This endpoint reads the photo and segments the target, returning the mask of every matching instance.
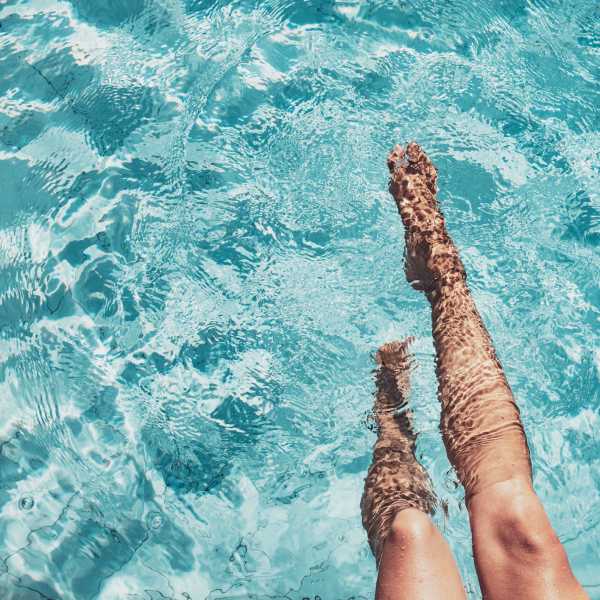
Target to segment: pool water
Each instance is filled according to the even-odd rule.
[[[594,599],[600,599],[600,8],[594,0],[396,0],[241,0],[7,0],[0,7],[0,570],[2,599],[70,599],[372,599],[376,570],[360,523],[359,500],[375,434],[365,424],[373,394],[372,355],[380,343],[413,335],[417,363],[412,394],[421,457],[446,508],[435,517],[454,549],[471,598],[479,598],[463,496],[440,442],[429,310],[424,299],[406,284],[402,270],[402,227],[387,191],[386,153],[396,141],[418,140],[436,162],[446,218],[468,269],[471,287],[518,400],[533,452],[535,483],[578,576]]]

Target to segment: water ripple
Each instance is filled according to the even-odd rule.
[[[537,486],[577,573],[593,597],[599,597],[598,426],[600,284],[598,280],[600,136],[598,75],[599,9],[593,2],[480,2],[448,2],[192,0],[5,2],[0,8],[0,320],[0,389],[6,411],[0,430],[1,589],[3,598],[102,599],[125,598],[372,597],[374,568],[360,523],[358,501],[373,439],[364,421],[372,399],[372,352],[383,342],[413,334],[418,364],[412,393],[420,453],[446,509],[438,518],[455,552],[471,598],[478,598],[462,491],[454,483],[439,435],[429,316],[421,299],[406,286],[401,268],[402,230],[386,192],[385,154],[392,142],[418,138],[440,170],[441,196],[450,230],[460,246],[475,295],[519,401],[532,447]]]

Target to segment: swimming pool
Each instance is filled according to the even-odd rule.
[[[593,1],[369,1],[10,0],[0,8],[0,336],[2,419],[0,426],[0,587],[3,599],[343,599],[372,597],[376,570],[360,522],[359,500],[374,437],[364,422],[372,401],[372,354],[382,342],[413,335],[417,362],[412,397],[419,432],[419,454],[449,511],[436,517],[454,549],[472,598],[478,597],[463,497],[441,445],[429,315],[424,299],[406,285],[402,269],[402,228],[387,189],[386,153],[395,141],[419,140],[439,168],[440,194],[451,233],[462,251],[470,285],[520,404],[533,455],[536,485],[579,578],[594,598],[600,598],[600,258],[600,88],[600,11]]]

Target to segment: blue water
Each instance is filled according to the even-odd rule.
[[[412,395],[421,457],[449,511],[436,518],[454,549],[471,598],[479,598],[463,496],[441,446],[429,315],[425,300],[406,285],[402,271],[402,228],[387,190],[386,153],[393,143],[418,139],[438,166],[441,198],[451,232],[462,251],[472,289],[521,407],[533,454],[536,484],[575,570],[593,598],[600,598],[600,10],[594,0],[396,0],[245,0],[232,2],[200,0],[7,0],[0,5],[0,585],[2,598],[74,600],[371,599],[376,572],[360,522],[359,499],[374,437],[364,422],[372,401],[372,354],[381,343],[413,334],[417,362]]]

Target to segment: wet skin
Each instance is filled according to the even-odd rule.
[[[475,563],[484,598],[494,600],[523,599],[540,600],[588,598],[572,573],[567,557],[532,486],[529,452],[518,409],[488,333],[468,289],[465,270],[457,250],[448,233],[436,197],[437,171],[418,145],[411,142],[405,150],[397,145],[388,156],[391,191],[404,225],[406,250],[405,275],[414,288],[425,293],[432,310],[432,330],[437,357],[438,396],[442,407],[441,429],[447,453],[465,490],[473,539]],[[430,519],[435,503],[427,475],[414,456],[414,438],[408,413],[394,417],[394,408],[402,408],[407,401],[409,361],[407,343],[385,344],[376,355],[379,365],[374,413],[378,426],[378,437],[361,504],[364,524],[378,565],[377,600],[465,598],[456,565],[445,541]]]

